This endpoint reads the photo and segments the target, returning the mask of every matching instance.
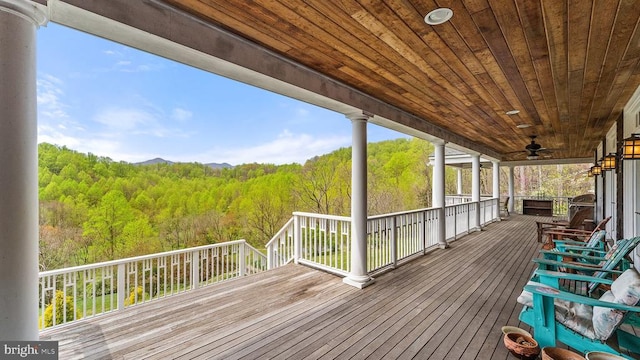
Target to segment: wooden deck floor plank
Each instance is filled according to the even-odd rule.
[[[422,324],[424,328],[427,324],[432,324],[440,314],[438,313],[430,313],[427,317],[411,319],[409,323],[398,326],[394,325],[390,327],[387,337],[382,345],[378,347],[369,357],[375,359],[398,356],[408,347],[413,339],[406,336],[412,336],[410,331],[414,331],[415,336],[420,336],[425,329],[416,329]],[[477,254],[488,261],[500,261],[486,255],[492,250],[490,248],[503,237],[508,235],[507,232],[495,232],[487,236],[478,235],[478,238],[474,239],[474,243],[483,245],[479,248],[476,247],[472,253]],[[438,299],[439,302],[446,301],[446,299]],[[458,287],[465,288],[461,284],[457,284]]]
[[[531,242],[528,251],[518,260],[522,265],[520,274],[514,275],[514,280],[508,284],[513,284],[513,286],[506,287],[491,313],[485,320],[477,331],[464,351],[459,357],[461,359],[488,359],[501,358],[498,354],[494,355],[493,352],[497,345],[500,345],[500,340],[502,336],[501,327],[509,324],[509,320],[514,309],[517,305],[516,298],[520,293],[524,285],[529,278],[534,264],[528,260],[537,253],[539,246],[536,242]],[[447,358],[454,359],[456,357],[450,353]]]
[[[473,233],[454,242],[450,249],[434,251],[396,269],[377,276],[375,285],[362,290],[349,287],[338,278],[302,266],[290,265],[283,268],[210,286],[90,319],[81,320],[72,325],[43,331],[43,340],[60,340],[60,359],[88,358],[151,359],[177,358],[267,359],[364,359],[400,358],[433,359],[510,359],[502,343],[501,326],[519,325],[518,316],[521,307],[515,301],[535,265],[531,261],[539,246],[535,238],[535,217],[514,215],[507,221],[489,225],[485,231]]]
[[[401,291],[403,288],[405,293],[410,294],[414,293],[409,286],[400,283],[396,283],[396,287],[389,286],[388,294],[382,294],[379,289],[365,299],[361,300],[359,304],[347,312],[347,317],[337,316],[335,321],[332,323],[330,328],[326,328],[333,338],[339,337],[342,333],[349,333],[348,328],[354,324],[370,318],[372,313],[383,314],[388,310],[393,308],[388,306],[396,299],[405,294]],[[307,349],[294,354],[290,352],[286,356],[290,355],[294,357],[303,357],[308,356],[308,351],[318,347],[314,345],[318,343],[307,340],[306,343],[310,345],[305,346]],[[357,312],[356,316],[350,316],[348,312]],[[420,276],[433,276],[433,274],[424,273]],[[322,337],[318,342],[323,343]],[[370,290],[365,289],[365,292],[370,292]],[[281,357],[285,354],[280,354],[279,357]],[[384,284],[382,287],[387,288]],[[419,296],[419,293],[414,295]]]
[[[488,248],[486,256],[494,260],[486,268],[482,275],[473,275],[476,280],[465,296],[442,302],[450,306],[431,323],[427,322],[420,324],[413,330],[421,333],[416,337],[410,334],[409,338],[414,338],[410,345],[406,340],[387,355],[403,359],[417,357],[428,359],[439,345],[451,346],[451,342],[446,341],[450,333],[458,323],[468,312],[475,313],[481,305],[478,301],[492,292],[500,283],[502,279],[495,274],[506,273],[500,269],[508,265],[512,258],[516,257],[521,248],[505,245],[501,241]],[[483,269],[484,265],[471,263],[472,268]],[[406,344],[404,350],[400,352],[403,343]]]
[[[520,323],[518,318],[522,307],[516,300],[526,283],[530,277],[536,265],[530,262],[519,281],[514,286],[512,290],[511,296],[506,302],[503,307],[493,331],[488,334],[482,347],[478,354],[479,358],[486,356],[497,359],[508,358],[509,354],[502,342],[503,335],[501,331],[501,327],[507,325],[520,327],[530,332],[530,329],[528,325]],[[537,254],[537,251],[533,253]]]
[[[505,325],[517,326],[529,331],[529,327],[525,324],[521,324],[518,318],[522,306],[516,300],[526,283],[530,278],[535,266],[531,259],[538,256],[538,250],[541,244],[537,243],[537,239],[531,243],[535,244],[534,249],[529,257],[521,260],[527,264],[527,267],[518,281],[513,286],[511,298],[506,301],[500,314],[499,319],[494,328],[487,336],[478,354],[477,359],[487,358],[494,359],[509,359],[511,356],[503,344],[503,335],[500,328]]]
[[[513,275],[508,272],[496,272],[492,281],[485,286],[481,293],[475,295],[470,300],[471,306],[465,305],[466,310],[461,310],[448,320],[441,330],[431,339],[429,339],[416,356],[420,358],[445,358],[449,356],[456,358],[463,352],[476,331],[488,315],[490,311],[494,308],[502,293],[500,287],[512,280]],[[452,353],[457,355],[449,355]]]
[[[314,320],[327,312],[342,308],[346,304],[345,296],[348,291],[358,291],[354,289],[347,289],[342,286],[334,286],[332,296],[322,296],[295,303],[285,309],[281,316],[273,319],[265,318],[257,319],[247,326],[238,328],[237,331],[226,333],[224,337],[218,337],[214,340],[209,339],[206,345],[202,345],[185,355],[184,358],[192,358],[216,356],[227,359],[240,358],[245,353],[259,350],[261,345],[255,340],[259,339],[264,342],[268,343],[270,334],[280,331],[282,336],[286,336],[289,332],[293,332],[296,328]],[[317,304],[319,303],[326,304],[322,309],[309,304]],[[181,349],[182,353],[189,349]]]
[[[525,285],[530,279],[536,266],[530,259],[528,273],[525,273],[514,288],[513,300],[508,301],[505,305],[505,308],[501,316],[509,316],[506,325],[519,327],[527,331],[531,331],[529,326],[520,322],[519,317],[522,307],[516,300]],[[491,344],[490,339],[494,337],[499,339],[500,346],[494,346],[491,353],[491,346],[484,346],[480,354],[489,354],[491,358],[506,359],[512,356],[502,344],[502,340],[503,334],[496,331],[487,338],[486,343]],[[529,257],[532,259],[540,255],[537,251]],[[546,220],[541,221],[552,221],[552,219]],[[537,243],[541,246],[542,244]]]
[[[232,305],[222,311],[218,311],[219,307],[214,303],[209,302],[205,298],[197,308],[187,312],[162,311],[166,322],[172,324],[173,339],[177,341],[184,339],[190,340],[194,334],[197,334],[201,330],[206,333],[208,331],[215,331],[219,327],[225,326],[225,324],[240,322],[246,319],[251,319],[258,313],[253,306],[246,307],[246,301],[232,301],[228,303]],[[282,307],[282,303],[288,301],[278,296],[262,297],[263,305],[267,306]],[[145,342],[141,344],[143,348],[148,345],[157,344],[168,345],[155,341],[159,338],[165,337],[162,333],[157,336],[148,336]],[[125,345],[129,343],[131,339],[127,337],[120,337]],[[217,318],[217,322],[213,324],[207,320],[209,318]],[[259,293],[250,291],[246,294],[249,296],[255,296]],[[196,314],[202,320],[196,321],[192,320]],[[282,288],[282,283],[279,287],[276,282],[273,289]],[[290,279],[289,283],[299,284],[299,283]],[[175,331],[183,329],[187,327],[187,331]],[[124,347],[124,351],[131,350]],[[250,290],[258,289],[254,287]],[[224,301],[220,306],[224,306]]]
[[[421,295],[418,299],[413,301],[407,308],[410,311],[423,310],[419,312],[428,312],[430,308],[438,307],[442,298],[457,291],[457,289],[454,285],[457,281],[465,278],[469,278],[469,271],[457,271],[454,277],[442,274],[436,282],[432,282],[416,281],[413,286],[422,289]],[[350,342],[355,339],[356,335],[363,336],[369,333],[369,328],[363,329],[347,329],[349,334],[349,341],[343,342],[338,338],[323,347],[330,350],[330,351],[323,355],[326,358],[331,358],[340,351],[345,348],[354,345]],[[373,317],[380,316],[381,313],[375,309],[369,314]],[[319,354],[324,350],[319,348],[316,353]],[[352,327],[359,324],[351,324]],[[396,295],[393,300],[397,300]],[[492,261],[490,258],[486,261]],[[365,325],[370,322],[366,321]],[[458,266],[451,269],[456,269]]]
[[[138,305],[127,309],[120,314],[113,314],[109,321],[105,321],[101,318],[90,319],[88,324],[81,324],[88,328],[76,336],[86,342],[86,349],[97,355],[104,353],[106,355],[113,354],[124,344],[123,350],[132,350],[125,345],[132,343],[142,345],[136,342],[136,337],[162,338],[167,336],[161,330],[178,327],[182,324],[191,322],[195,312],[204,317],[209,316],[214,316],[218,318],[219,326],[224,326],[226,318],[228,313],[238,317],[239,312],[225,311],[217,311],[230,305],[237,306],[240,302],[232,292],[224,291],[220,293],[210,291],[206,287],[193,292],[195,296],[191,297],[189,293],[180,294],[163,300]],[[278,289],[285,283],[296,283],[293,279],[301,277],[302,273],[297,269],[293,269],[286,272],[280,271],[283,278],[289,281],[279,282],[269,278],[267,284],[263,283],[257,287],[243,284],[241,279],[235,279],[224,285],[230,286],[232,282],[243,291],[250,291],[262,287]],[[106,337],[110,339],[109,348],[100,349],[92,347],[93,343],[91,336],[86,336],[93,333],[98,339]],[[131,324],[131,319],[141,318],[146,318],[144,324]],[[100,326],[99,331],[88,331],[97,322]],[[170,306],[157,307],[163,301],[172,302]],[[215,322],[209,329],[215,330]],[[273,299],[280,299],[277,295]]]
[[[418,272],[422,276],[437,279],[441,278],[441,274],[436,274],[434,278],[434,271],[424,271],[425,265],[415,266],[415,270],[411,270],[413,264],[410,264],[403,268],[402,272],[399,271],[388,274],[401,274],[399,279],[393,278],[391,282],[386,278],[387,274],[379,281],[385,281],[385,284],[380,283],[384,287],[390,286],[388,287],[397,286],[399,289],[412,284],[430,282],[432,281],[421,281],[416,279],[415,275],[410,275],[406,276],[405,271],[414,272]],[[378,315],[383,313],[371,307],[368,307],[371,312]],[[457,267],[455,259],[447,263],[451,265],[452,269]],[[296,353],[295,356],[300,357],[308,356],[308,353]],[[393,298],[398,298],[398,293],[395,291]],[[362,307],[367,308],[367,304],[362,304]],[[402,281],[404,280],[409,282],[405,285]],[[334,335],[336,331],[332,331],[332,335]],[[314,345],[309,345],[306,347],[311,347]],[[447,253],[448,250],[442,253]],[[445,270],[444,273],[449,272]],[[386,285],[391,284],[393,285]]]
[[[209,318],[217,315],[202,314],[200,321],[188,323],[189,327],[178,327],[180,333],[176,341],[182,341],[183,346],[179,349],[172,348],[170,344],[164,344],[164,348],[156,348],[153,352],[145,353],[141,350],[134,352],[131,358],[141,358],[160,353],[167,356],[171,355],[176,351],[185,352],[202,347],[202,343],[214,342],[227,337],[243,333],[257,322],[263,321],[267,323],[275,321],[281,321],[284,317],[278,315],[286,314],[289,308],[297,303],[304,302],[304,299],[300,299],[300,283],[293,281],[288,281],[285,286],[276,287],[272,289],[256,288],[251,292],[245,294],[245,300],[236,307],[227,310],[228,314],[221,332],[210,326]],[[315,289],[312,295],[310,290],[306,294],[307,298],[331,286],[330,281],[335,279],[332,275],[310,272],[311,275],[323,275],[312,283],[305,281],[304,285]],[[251,300],[260,298],[261,307],[257,307],[251,304]],[[260,311],[247,313],[249,309],[257,309]],[[338,297],[341,292],[331,289]],[[269,300],[271,296],[279,301],[274,302]],[[230,323],[235,325],[229,328]]]
[[[385,313],[385,309],[384,308],[379,310],[377,310],[379,309],[372,310],[378,312],[376,313]],[[280,354],[281,356],[284,355],[288,356],[293,354],[290,350],[289,348],[289,352],[286,354]],[[335,332],[333,327],[332,326],[330,330],[332,335],[335,335]],[[294,357],[303,357],[303,354],[298,353],[294,355],[296,356]],[[273,353],[269,354],[269,358],[274,355]],[[367,308],[366,304],[362,304],[364,305],[361,307]],[[402,285],[398,285],[398,287],[402,288],[404,286]],[[311,339],[306,339],[308,344]],[[352,322],[352,319],[348,319],[349,322]],[[276,347],[281,345],[282,344],[277,344]],[[325,330],[329,328],[325,326]],[[370,311],[373,309],[369,308]],[[395,295],[397,296],[397,292]],[[284,347],[286,348],[286,344]],[[318,334],[313,334],[316,335]]]
[[[480,309],[473,317],[467,326],[458,326],[456,330],[451,332],[450,337],[456,340],[449,349],[440,345],[432,357],[439,358],[442,351],[447,350],[446,355],[443,354],[445,360],[459,359],[465,354],[469,354],[478,353],[481,346],[475,344],[474,339],[484,339],[490,335],[492,331],[496,331],[498,327],[496,325],[502,326],[506,324],[497,323],[498,318],[503,309],[505,304],[511,300],[515,301],[513,295],[514,287],[509,285],[517,283],[524,273],[528,276],[529,265],[527,261],[538,247],[534,242],[528,247],[523,247],[517,259],[527,259],[524,261],[517,260],[513,262],[517,267],[508,269],[500,285],[502,285],[502,291],[498,286],[493,292],[491,297],[487,298]]]
[[[340,344],[340,346],[333,349],[328,355],[344,349],[344,350],[339,356],[348,358],[357,354],[365,355],[369,355],[369,352],[377,346],[375,339],[385,330],[384,323],[377,323],[373,322],[358,331],[362,336],[358,342],[347,347],[347,344]],[[390,322],[395,323],[408,315],[407,314],[413,309],[407,309],[403,312],[397,312],[400,316],[399,318],[396,316],[389,318]],[[450,281],[453,283],[456,279],[448,279],[446,274],[442,277],[442,281]],[[470,274],[461,272],[457,269],[462,277],[466,277]],[[484,256],[481,252],[476,252],[477,257],[483,258]],[[467,258],[466,261],[473,261],[473,258]],[[385,335],[380,338],[384,339]],[[463,263],[462,261],[457,264]]]
[[[216,287],[220,286],[220,291],[213,292],[207,291],[207,288],[203,288],[187,293],[183,293],[126,308],[123,312],[107,314],[77,322],[71,326],[65,326],[55,329],[46,330],[41,333],[41,338],[47,338],[50,334],[54,334],[64,328],[65,335],[83,335],[84,339],[88,339],[86,335],[85,327],[90,327],[97,323],[106,331],[113,330],[120,334],[125,334],[128,327],[126,323],[121,321],[122,318],[131,318],[136,317],[138,313],[147,314],[161,313],[162,308],[166,307],[166,301],[172,301],[174,304],[172,310],[175,313],[191,306],[199,301],[212,301],[216,299],[222,299],[221,301],[226,303],[234,299],[233,288],[235,285],[237,291],[254,286],[250,284],[244,285],[236,281],[241,279],[234,279],[225,283],[215,285]],[[277,278],[261,276],[264,278],[257,277],[253,283],[256,286],[278,286],[278,282]],[[179,299],[184,296],[188,296],[188,301],[180,301]],[[146,319],[152,321],[156,318],[152,316]]]
[[[267,358],[273,358],[276,354],[278,358],[303,357],[306,355],[295,351],[301,348],[306,347],[305,343],[314,343],[323,340],[325,336],[330,335],[335,336],[335,320],[340,319],[348,322],[352,321],[351,311],[357,311],[357,309],[348,309],[345,314],[333,314],[334,318],[329,324],[325,323],[323,330],[310,335],[305,334],[311,329],[306,328],[302,328],[302,333],[298,336],[290,339],[283,337],[281,341],[270,344],[270,346],[277,350],[262,354],[255,355],[263,355]],[[401,281],[421,275],[429,278],[424,280],[428,282],[430,278],[436,278],[440,276],[431,272],[427,272],[423,271],[423,266],[411,268],[412,264],[407,264],[406,271],[402,276],[386,278],[387,275],[391,275],[391,273],[385,275],[385,281],[396,285],[388,287],[393,291],[394,298],[398,298],[404,294],[398,291],[404,288],[411,292],[411,288],[401,282]],[[378,314],[387,314],[387,311],[393,297],[391,297],[378,312]],[[361,308],[366,309],[366,304],[362,304]],[[376,306],[381,306],[380,302],[376,302]],[[420,294],[415,292],[414,297]],[[457,259],[451,259],[454,263]],[[282,349],[287,349],[283,353]],[[307,340],[304,342],[300,340]]]
[[[420,312],[421,307],[429,303],[428,300],[433,294],[433,288],[425,288],[423,292],[418,294],[420,297],[406,299],[402,303],[398,297],[390,305],[393,312],[386,314],[384,312],[374,311],[368,312],[365,318],[358,322],[350,325],[346,332],[349,339],[337,338],[324,346],[324,349],[319,349],[316,353],[320,354],[324,351],[329,350],[320,357],[322,359],[330,359],[336,357],[348,358],[356,354],[361,353],[364,347],[385,330],[380,326],[385,326],[389,323],[402,322],[412,318],[411,313]]]

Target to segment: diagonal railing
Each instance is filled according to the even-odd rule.
[[[130,306],[166,297],[230,279],[267,270],[267,260],[266,256],[242,240],[228,242],[118,260],[43,272],[39,273],[39,327],[42,329],[67,323],[81,318],[85,318],[123,309]]]

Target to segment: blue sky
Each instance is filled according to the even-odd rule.
[[[38,30],[37,80],[38,102],[38,142],[47,142],[121,161],[137,162],[159,157],[172,161],[191,162],[226,162],[234,165],[253,162],[282,164],[295,162],[302,163],[309,158],[351,145],[351,123],[343,115],[199,70],[59,25],[51,23]],[[374,142],[408,136],[369,123],[368,140]]]

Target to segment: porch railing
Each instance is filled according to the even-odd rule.
[[[271,240],[267,245],[267,255],[269,268],[274,268],[293,261],[315,267],[344,276],[348,275],[350,267],[351,219],[346,217],[295,212],[293,217]],[[425,253],[438,245],[438,219],[441,209],[429,208],[370,217],[367,222],[367,269],[370,274],[385,268],[397,266],[401,262],[416,255]],[[466,202],[455,205],[446,206],[444,210],[445,222],[445,236],[448,241],[452,241],[499,218],[499,199],[486,199],[479,202]]]
[[[228,242],[124,259],[88,265],[43,272],[39,273],[39,327],[42,329],[63,324],[81,318],[86,318],[113,311],[121,310],[126,307],[185,292],[199,287],[267,270],[267,260],[266,256],[242,240]]]
[[[64,324],[79,319],[119,310],[134,305],[192,290],[203,286],[281,266],[293,260],[343,276],[349,274],[351,255],[351,218],[347,217],[295,212],[292,217],[267,245],[267,256],[241,240],[106,262],[39,273],[39,325],[41,329]],[[424,254],[438,245],[438,216],[445,216],[445,237],[449,242],[500,217],[498,199],[488,199],[477,202],[468,202],[447,206],[443,210],[438,208],[422,209],[370,217],[367,222],[367,269],[370,274],[394,266],[417,255]]]
[[[515,213],[521,214],[523,213],[522,206],[522,199],[553,200],[553,216],[564,217],[568,218],[569,210],[569,197],[532,196],[516,195],[514,198],[514,209]],[[471,202],[471,195],[447,195],[445,198],[446,205],[462,204]],[[492,198],[485,196],[481,196],[481,201],[487,200]]]
[[[472,196],[469,194],[460,194],[458,195],[446,195],[445,198],[445,205],[455,205],[470,202],[472,202]],[[481,195],[479,200],[487,200],[492,198],[491,196]]]

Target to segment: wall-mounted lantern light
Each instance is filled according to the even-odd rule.
[[[640,160],[640,134],[632,134],[630,137],[623,140],[622,151],[622,160]]]
[[[614,153],[610,153],[604,157],[602,163],[602,170],[605,171],[614,170],[616,167],[616,161],[617,155]]]

